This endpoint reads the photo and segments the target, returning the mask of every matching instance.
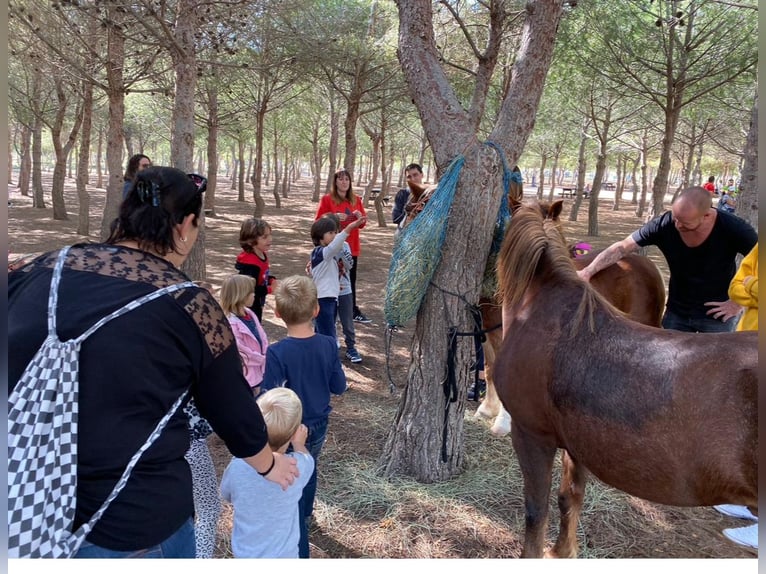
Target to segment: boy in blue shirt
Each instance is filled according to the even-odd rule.
[[[314,462],[305,445],[308,431],[305,425],[301,424],[302,414],[301,401],[295,392],[286,388],[277,388],[262,394],[257,400],[268,429],[269,444],[275,452],[285,453],[289,445],[293,450],[288,456],[295,457],[300,474],[293,484],[284,490],[278,485],[261,476],[242,459],[233,458],[224,472],[221,483],[221,496],[233,505],[234,515],[231,545],[235,558],[298,558],[299,552],[300,525],[299,498],[314,469]]]
[[[340,395],[346,390],[346,379],[338,355],[335,338],[314,332],[312,321],[319,312],[316,286],[310,277],[293,275],[279,282],[274,292],[275,304],[275,314],[285,322],[288,336],[268,347],[266,358],[266,367],[262,384],[263,389],[282,387],[290,388],[300,397],[303,408],[302,422],[308,429],[307,449],[315,460],[315,468],[305,487],[299,504],[301,536],[299,546],[299,558],[309,558],[308,525],[312,514],[317,482],[316,464],[326,437],[328,421],[331,410],[330,400],[331,394]]]

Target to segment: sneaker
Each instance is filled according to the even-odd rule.
[[[730,540],[740,545],[758,549],[758,523],[744,527],[723,529],[723,534]]]
[[[479,401],[484,399],[486,395],[486,381],[479,378],[478,385],[475,380],[469,387],[467,395],[467,399],[470,401]],[[478,397],[477,394],[477,386],[478,388]]]
[[[362,362],[362,358],[357,351],[357,350],[352,348],[347,350],[345,355],[347,359],[348,359],[353,363],[360,363]]]
[[[372,323],[372,319],[367,318],[361,311],[354,315],[354,321],[360,323],[367,324]]]
[[[752,514],[746,506],[726,504],[714,506],[715,510],[725,515],[737,518],[753,520],[758,521],[758,517]]]

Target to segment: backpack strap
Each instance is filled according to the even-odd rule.
[[[58,300],[58,289],[62,274],[64,265],[70,246],[67,246],[60,251],[55,264],[51,280],[48,302],[48,337],[58,341],[56,327],[56,311]]]

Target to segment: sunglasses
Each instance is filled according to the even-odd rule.
[[[206,190],[208,179],[198,174],[192,173],[186,174],[189,178],[195,185],[199,193],[204,193]]]

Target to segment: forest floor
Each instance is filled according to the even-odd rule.
[[[333,398],[328,438],[319,462],[319,479],[315,518],[310,537],[312,558],[518,558],[523,543],[524,513],[521,478],[509,437],[493,438],[489,433],[489,422],[472,419],[478,403],[469,403],[465,415],[466,471],[449,482],[426,485],[405,478],[385,479],[378,475],[379,461],[399,400],[389,392],[389,374],[399,391],[405,386],[414,323],[395,333],[386,354],[383,299],[395,228],[390,221],[390,207],[384,207],[385,226],[378,225],[372,205],[368,210],[371,220],[362,233],[357,287],[360,307],[374,322],[356,325],[357,343],[364,362],[354,365],[342,359],[350,388],[343,396]],[[578,533],[582,558],[754,558],[758,552],[735,545],[721,534],[722,529],[749,524],[720,514],[711,508],[681,508],[653,504],[615,490],[591,478],[588,485]],[[9,193],[8,243],[12,259],[15,255],[41,252],[74,242],[97,241],[105,190],[91,187],[90,237],[77,236],[77,198],[73,181],[67,181],[65,194],[70,220],[52,221],[52,208],[37,209],[10,184]],[[309,230],[317,206],[312,201],[307,177],[292,186],[280,209],[274,208],[274,198],[268,193],[264,217],[274,228],[270,270],[277,278],[302,273],[311,248]],[[206,217],[206,259],[208,279],[217,289],[224,277],[234,271],[239,225],[252,211],[252,198],[240,203],[226,178],[220,178],[216,199],[216,217]],[[627,200],[618,211],[613,211],[611,197],[599,199],[599,237],[587,236],[587,200],[582,204],[577,222],[567,221],[572,200],[565,200],[564,227],[568,240],[586,241],[598,249],[624,237],[643,223]],[[218,557],[230,557],[231,510],[226,504],[219,523]],[[274,316],[271,295],[264,313],[264,327],[273,343],[285,335],[284,325]],[[215,434],[208,441],[220,474],[231,457]],[[558,512],[552,491],[548,540],[554,540],[558,529]],[[650,254],[667,279],[667,270],[662,256],[650,250]],[[531,197],[535,190],[526,189],[525,198]]]

